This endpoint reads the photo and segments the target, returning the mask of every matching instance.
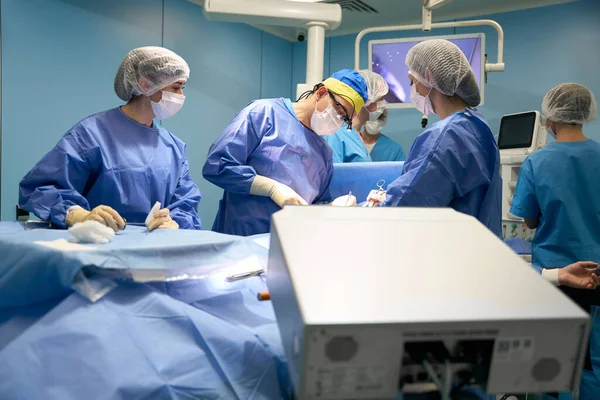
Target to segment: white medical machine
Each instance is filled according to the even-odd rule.
[[[518,217],[509,213],[515,190],[520,168],[525,159],[528,155],[545,146],[547,137],[545,122],[539,112],[535,111],[529,111],[520,113],[506,115],[501,118],[500,129],[498,137],[498,146],[500,151],[501,161],[501,175],[503,183],[502,194],[502,219],[506,221],[523,221]]]
[[[489,393],[529,393],[570,391],[578,384],[585,355],[589,325],[589,316],[561,292],[546,281],[476,219],[449,209],[324,207],[287,207],[273,215],[267,282],[297,398],[305,400],[324,399],[393,399],[401,389],[405,394],[437,387],[447,400],[450,384],[479,385]]]

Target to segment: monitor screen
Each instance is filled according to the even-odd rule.
[[[498,139],[498,146],[500,150],[507,149],[529,148],[532,144],[536,122],[536,115],[535,111],[530,113],[526,113],[504,116],[501,121]]]
[[[390,89],[385,99],[390,106],[408,107],[412,106],[410,98],[410,81],[408,77],[408,68],[405,64],[406,55],[411,48],[422,41],[433,38],[421,38],[382,40],[370,41],[370,69],[379,74],[386,80]],[[482,84],[484,64],[484,34],[468,35],[437,37],[446,39],[454,43],[462,50],[470,64],[481,92],[483,104],[483,95]]]

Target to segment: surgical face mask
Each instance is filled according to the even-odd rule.
[[[155,102],[151,101],[151,105],[156,119],[161,120],[169,118],[175,115],[182,107],[184,103],[186,97],[182,94],[178,94],[162,90],[162,97],[159,102]]]
[[[331,135],[337,131],[342,125],[343,121],[333,106],[330,103],[327,108],[323,111],[318,111],[315,104],[315,110],[312,115],[311,120],[311,127],[314,132],[321,136],[326,135]]]
[[[382,115],[385,110],[385,103],[381,104],[380,105],[381,101],[377,106],[376,111],[372,112],[369,112],[369,121],[376,121]]]
[[[370,135],[378,135],[382,129],[385,123],[385,122],[381,120],[378,120],[374,121],[369,121],[365,123],[365,132]]]
[[[385,101],[380,101],[378,102],[377,103],[377,107],[375,111],[371,112],[369,110],[369,121],[376,121],[381,115],[385,109]]]
[[[411,101],[415,106],[418,111],[425,115],[430,115],[434,114],[434,110],[429,97],[429,93],[427,96],[422,96],[417,92],[416,87],[416,82],[411,87],[411,91],[410,95]],[[431,93],[431,88],[430,91]]]
[[[552,126],[550,123],[546,128],[548,134],[550,134],[556,141],[556,133],[552,130]]]

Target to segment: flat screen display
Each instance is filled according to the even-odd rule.
[[[501,121],[498,139],[498,146],[500,150],[505,149],[529,148],[532,144],[536,120],[536,112],[514,115],[504,116]]]

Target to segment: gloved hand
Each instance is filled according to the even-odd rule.
[[[600,278],[597,274],[598,263],[593,262],[576,262],[565,267],[558,269],[558,283],[563,286],[567,286],[582,289],[596,289],[600,282]]]
[[[333,206],[338,206],[342,207],[346,206],[350,207],[351,206],[355,206],[357,203],[356,197],[352,195],[344,195],[335,199],[331,204]]]
[[[386,192],[381,190],[372,190],[367,197],[368,207],[372,207],[377,206],[382,203],[385,202],[386,198]]]
[[[279,206],[282,207],[286,205],[308,205],[308,203],[291,188],[272,179],[261,175],[256,175],[251,185],[250,194],[255,195],[269,197]]]
[[[77,223],[87,221],[96,221],[112,229],[116,232],[125,228],[125,222],[118,212],[108,206],[101,205],[96,207],[91,211],[88,211],[80,207],[72,209],[67,215],[66,220],[67,225],[70,227]]]
[[[178,224],[171,218],[170,214],[170,210],[168,208],[164,208],[154,213],[154,216],[147,224],[148,229],[150,232],[156,229],[179,229]]]

